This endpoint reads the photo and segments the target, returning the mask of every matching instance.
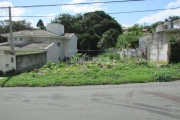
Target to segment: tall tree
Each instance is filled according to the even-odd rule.
[[[71,32],[69,33],[75,32],[78,37],[78,49],[81,50],[97,50],[101,49],[97,47],[98,43],[102,37],[104,33],[110,29],[115,29],[120,34],[122,33],[122,29],[120,24],[113,18],[109,15],[107,14],[103,11],[96,11],[94,12],[90,12],[83,14],[85,15],[79,14],[74,15],[66,14],[61,14],[58,16],[53,20],[51,22],[59,23],[63,24],[65,27],[65,32]],[[60,22],[59,21],[60,19]]]
[[[130,47],[130,42],[136,41],[138,38],[137,37],[142,35],[142,33],[141,33],[137,35],[136,32],[137,31],[131,31],[133,32],[129,32],[125,34],[119,35],[118,39],[117,40],[116,47],[121,49],[124,48]]]
[[[96,47],[103,49],[112,48],[110,47],[115,47],[119,33],[116,29],[109,29],[109,30],[103,33],[102,37],[98,43],[98,46]]]
[[[37,22],[36,28],[37,27],[38,27],[42,30],[46,30],[46,27],[41,19]]]

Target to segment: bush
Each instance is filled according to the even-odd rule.
[[[3,75],[3,71],[1,69],[0,71],[0,75]]]
[[[110,59],[120,60],[120,55],[117,53],[103,53],[105,54],[101,54],[100,57],[106,57]]]
[[[172,76],[170,72],[162,70],[162,71],[157,72],[153,74],[153,79],[159,82],[168,82],[172,80]]]
[[[11,70],[9,70],[5,72],[5,75],[15,75],[16,74],[16,70],[14,68]]]
[[[46,68],[51,68],[54,64],[53,65],[52,61],[48,61],[44,66]]]
[[[137,61],[138,66],[139,65],[147,65],[148,63],[145,59],[141,58]]]

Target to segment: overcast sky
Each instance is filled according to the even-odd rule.
[[[106,12],[107,13],[122,12],[131,11],[146,10],[151,9],[163,9],[167,8],[180,7],[180,0],[145,0],[147,1],[128,2],[120,3],[100,4],[83,5],[67,6],[46,7],[28,8],[13,8],[12,11],[12,15],[17,16],[34,16],[41,15],[45,16],[58,15],[62,13],[68,13],[73,15],[77,13],[84,13],[97,10],[102,10]],[[175,9],[173,10],[156,11],[152,12],[135,13],[127,14],[111,14],[111,16],[115,18],[121,25],[126,26],[130,26],[136,23],[143,24],[141,25],[147,24],[151,24],[158,21],[163,20],[169,16],[174,16],[172,15],[180,16],[180,9]],[[111,0],[68,0],[64,1],[60,0],[36,0],[38,1],[30,0],[27,1],[23,0],[9,0],[3,1],[5,0],[0,0],[0,7],[15,6],[24,6],[35,5],[39,5],[44,4],[42,5],[55,4],[71,3],[90,2],[100,1],[102,2],[109,1],[113,1]],[[50,21],[54,19],[54,17],[45,17],[38,18],[40,17],[30,18],[19,17],[17,18],[11,18],[14,20],[19,20],[26,19],[26,20],[31,22],[34,28],[39,19],[42,19],[45,24],[50,22]],[[0,9],[0,16],[8,16],[8,9]],[[9,19],[6,17],[0,17],[0,20]]]

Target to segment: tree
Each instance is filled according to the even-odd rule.
[[[136,32],[136,35],[138,35],[142,33],[143,27],[143,26],[138,24],[133,24],[135,25],[128,29],[128,32],[134,32],[132,31]]]
[[[110,29],[114,29],[120,34],[122,33],[122,29],[120,24],[113,18],[109,15],[107,14],[103,11],[96,11],[94,12],[90,12],[83,14],[85,15],[79,14],[74,15],[66,14],[61,14],[58,16],[53,20],[50,22],[56,23],[60,23],[64,25],[65,27],[65,32],[69,32],[70,33],[75,32],[78,37],[78,49],[81,50],[98,50],[102,48],[97,47],[98,43],[102,37],[104,33]],[[115,47],[115,44],[114,45]]]
[[[12,21],[12,26],[13,32],[15,31],[26,30],[30,30],[34,28],[31,27],[31,23],[26,21],[27,20],[21,20],[17,21]],[[9,20],[4,20],[0,21],[0,34],[4,33],[8,33],[10,31],[9,24]]]
[[[115,47],[119,33],[116,29],[109,29],[109,30],[104,33],[103,33],[102,37],[98,43],[98,48],[105,49],[113,47]]]
[[[17,31],[26,30],[30,30],[34,28],[31,27],[31,23],[26,21],[27,20],[21,20],[17,21],[12,21],[12,28],[13,32]],[[0,34],[7,33],[11,32],[10,31],[9,24],[9,20],[4,20],[0,21]],[[5,38],[1,37],[0,38],[0,42],[4,42],[7,41]]]
[[[166,17],[164,21],[166,22],[170,21],[169,22],[180,19],[180,16],[169,16],[167,19]]]
[[[116,47],[122,49],[122,48],[126,48],[130,46],[130,42],[136,41],[138,38],[137,37],[142,35],[142,33],[140,33],[137,35],[135,31],[131,31],[133,32],[129,32],[125,34],[119,35],[118,39],[117,40]]]
[[[42,30],[46,30],[46,26],[44,26],[44,24],[42,20],[40,19],[37,23],[36,27],[38,27]]]

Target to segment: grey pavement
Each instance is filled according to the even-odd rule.
[[[116,85],[94,86],[70,87],[46,87],[42,88],[38,87],[32,88],[25,87],[9,88],[0,88],[0,120],[180,120],[180,81],[174,81],[176,82],[162,83],[152,83],[134,84]]]

